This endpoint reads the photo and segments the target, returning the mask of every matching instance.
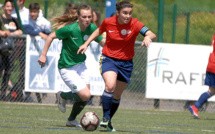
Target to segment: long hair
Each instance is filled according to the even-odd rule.
[[[66,9],[63,15],[56,17],[52,18],[52,20],[56,23],[52,25],[52,28],[57,28],[62,25],[71,24],[78,21],[78,7],[77,9],[76,5],[72,4],[69,2],[68,3]]]
[[[95,9],[93,9],[93,13],[94,11],[95,13],[97,17],[97,18],[96,22],[93,22],[98,28],[101,24],[101,14],[99,10]],[[94,16],[93,17],[94,19]]]

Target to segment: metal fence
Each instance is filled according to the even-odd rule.
[[[164,6],[164,13],[163,42],[172,43],[181,43],[198,44],[209,45],[211,41],[212,36],[215,30],[214,23],[214,11],[210,9],[198,9],[194,8],[190,9],[174,5]],[[120,107],[130,109],[151,109],[158,108],[161,110],[168,110],[179,111],[186,110],[187,106],[194,101],[178,100],[169,100],[149,99],[145,98],[146,82],[147,47],[140,47],[140,42],[136,42],[135,49],[134,65],[134,69],[132,75],[130,84],[126,88],[122,96],[121,101]],[[56,104],[56,95],[53,93],[27,93],[23,91],[24,87],[25,75],[25,56],[26,36],[25,35],[18,37],[14,37],[15,48],[13,52],[9,57],[10,60],[6,61],[6,65],[10,64],[12,66],[9,68],[4,68],[12,72],[6,75],[10,76],[5,79],[5,80],[9,79],[9,82],[7,84],[3,84],[5,71],[0,72],[1,74],[0,81],[0,85],[1,91],[6,88],[7,95],[7,99],[1,99],[0,102],[12,102],[31,103],[52,104]],[[150,5],[138,4],[134,4],[133,18],[137,18],[153,31],[154,33],[158,33],[158,6]],[[65,8],[65,2],[63,5],[61,1],[56,1],[57,3],[49,7],[48,14],[49,18],[60,15],[64,12]],[[214,102],[210,102],[203,106],[202,111],[215,112],[215,106]],[[92,5],[95,8],[101,9],[102,16],[104,16],[104,7],[105,3],[100,2]],[[100,106],[100,96],[95,96],[92,100],[93,105],[89,106]],[[79,5],[83,3],[91,5],[91,3],[82,2],[78,1],[72,1],[76,4]],[[137,40],[141,40],[144,38],[142,36],[138,36]],[[55,12],[57,8],[60,12]],[[4,66],[1,62],[0,67]]]
[[[145,98],[146,84],[146,76],[147,54],[147,47],[141,47],[140,44],[142,42],[136,42],[135,48],[134,67],[130,83],[126,88],[122,96],[121,101],[120,107],[128,109],[151,109],[158,108],[161,110],[172,110],[177,111],[186,110],[186,101],[176,100],[159,100],[149,99]],[[2,102],[12,102],[29,103],[52,104],[56,103],[56,93],[33,93],[23,91],[24,87],[25,77],[25,60],[26,54],[25,56],[26,36],[24,35],[20,37],[13,37],[15,46],[13,53],[9,57],[9,61],[3,61],[6,63],[0,63],[1,67],[5,64],[11,64],[11,68],[5,68],[6,71],[8,69],[12,71],[7,76],[9,79],[8,84],[2,84],[2,83],[5,78],[1,77],[0,81],[1,83],[1,91],[6,88],[7,95],[6,99],[1,99]],[[93,96],[92,103],[88,106],[100,106],[100,96]],[[214,111],[215,103],[209,103],[210,107],[207,108],[207,111],[212,112]],[[202,110],[206,110],[207,105],[205,105]],[[3,71],[2,76],[7,73]],[[73,104],[72,102],[68,102],[68,104]]]

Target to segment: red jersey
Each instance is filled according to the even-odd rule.
[[[121,60],[129,60],[133,58],[134,56],[134,47],[136,38],[140,31],[144,25],[144,24],[138,21],[139,20],[135,18],[131,18],[130,22],[127,24],[122,24],[124,25],[119,24],[117,20],[117,16],[112,16],[114,17],[107,18],[104,20],[99,28],[101,33],[106,32],[106,43],[102,51],[103,54],[109,57],[110,57]]]
[[[207,68],[207,72],[215,73],[215,34],[214,34],[211,45],[213,46],[213,52],[211,53],[210,54],[208,63]]]

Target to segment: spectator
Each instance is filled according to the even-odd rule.
[[[28,9],[24,6],[25,0],[17,0],[17,4],[19,9],[20,18],[21,18],[22,25],[26,25],[29,24],[29,9]],[[12,17],[17,18],[17,15],[15,9],[14,9],[12,13]],[[39,15],[41,18],[43,15],[42,10],[40,10]]]
[[[42,14],[42,10],[41,10],[39,5],[36,6],[32,4],[33,5],[29,5],[30,9],[31,7],[30,12],[24,5],[25,0],[17,0],[17,4],[19,8],[20,18],[21,18],[25,34],[29,34],[33,36],[39,35],[44,39],[46,39],[48,34],[51,33],[51,26],[50,22],[45,19]],[[20,52],[18,56],[20,67],[20,73],[18,82],[16,83],[12,89],[13,90],[18,90],[19,92],[19,94],[22,94],[22,90],[24,90],[24,81],[25,76],[24,72],[25,68],[25,44],[24,46],[23,44],[19,46],[19,50]],[[34,101],[30,95],[32,94],[29,92],[25,92],[25,101],[30,102],[34,102]],[[40,104],[42,101],[42,100],[39,93],[36,93],[37,100]],[[14,9],[12,14],[14,17],[18,17]],[[47,98],[47,94],[43,94],[43,98]],[[20,95],[20,100],[22,96]]]
[[[3,9],[4,13],[0,16],[0,35],[3,37],[10,37],[10,35],[14,35],[19,36],[24,33],[20,30],[20,27],[17,19],[12,18],[11,14],[14,8],[14,5],[12,0],[5,0],[4,4],[3,5]],[[9,56],[7,55],[0,54],[0,74],[0,79],[1,77],[3,69],[4,71],[3,78],[1,86],[1,90],[0,99],[2,100],[6,100],[6,91],[8,87],[8,83],[10,75],[11,75],[12,69],[14,62],[15,57],[14,56],[14,51],[12,51]]]
[[[31,3],[29,6],[30,14],[29,21],[29,25],[33,28],[32,30],[26,29],[25,32],[27,34],[34,35],[32,36],[38,35],[42,37],[42,38],[46,40],[48,35],[51,33],[51,23],[46,19],[42,16],[39,16],[39,13],[40,7],[38,3]]]

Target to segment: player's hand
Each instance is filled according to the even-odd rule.
[[[151,37],[146,36],[143,41],[141,45],[142,46],[146,45],[144,46],[149,47],[151,42],[153,41],[149,38]]]
[[[41,66],[41,68],[44,67],[47,59],[46,56],[42,55],[41,55],[38,61],[38,62]]]
[[[82,53],[80,54],[84,54],[85,50],[86,52],[87,46],[85,45],[81,45],[78,50],[77,53],[77,54]]]

